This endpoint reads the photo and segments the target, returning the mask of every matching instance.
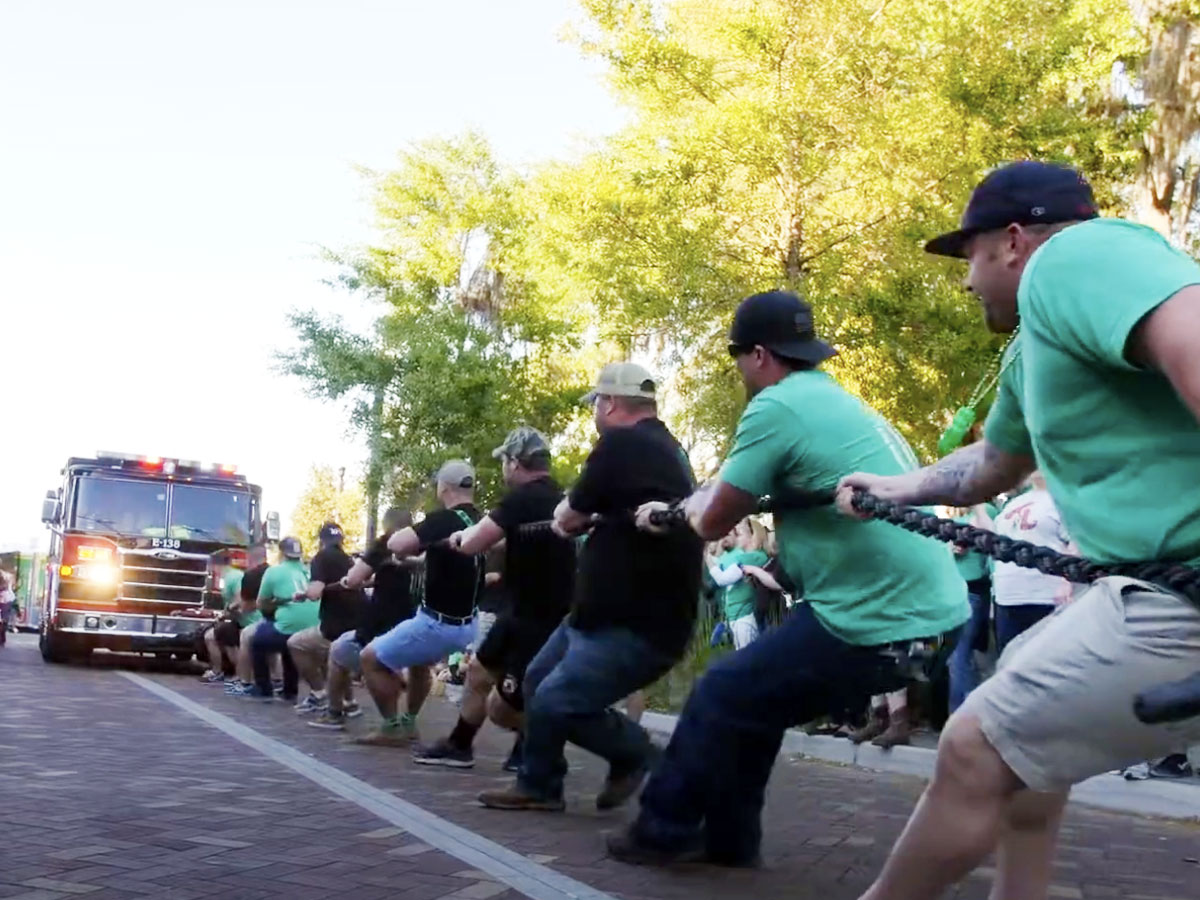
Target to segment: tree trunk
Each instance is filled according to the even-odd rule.
[[[384,400],[384,388],[380,386],[375,389],[372,403],[369,427],[369,443],[370,455],[365,482],[366,494],[366,504],[365,543],[368,547],[376,540],[379,515],[378,505],[383,482],[382,461],[382,439],[381,435]]]
[[[1190,236],[1190,226],[1196,200],[1197,168],[1200,162],[1195,139],[1200,130],[1200,31],[1174,0],[1131,0],[1132,10],[1147,32],[1150,44],[1139,74],[1138,85],[1154,117],[1142,137],[1142,162],[1132,211],[1137,219],[1155,228],[1179,246],[1185,245]]]

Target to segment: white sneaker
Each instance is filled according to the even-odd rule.
[[[209,669],[199,678],[203,683],[210,684],[224,684],[225,679],[222,673]]]

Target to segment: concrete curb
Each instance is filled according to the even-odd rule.
[[[1200,820],[1200,785],[1161,780],[1131,782],[1113,774],[1102,774],[1076,785],[1071,794],[1072,802],[1118,812],[1182,820]],[[905,746],[884,750],[868,744],[856,746],[845,739],[822,736],[812,736],[791,729],[784,736],[782,752],[833,763],[927,779],[932,776],[936,753],[933,749]],[[646,712],[641,723],[652,732],[668,735],[673,731],[677,720],[677,716]]]

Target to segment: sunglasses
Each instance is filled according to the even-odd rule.
[[[755,345],[747,345],[731,343],[728,346],[729,355],[734,358],[753,352]]]

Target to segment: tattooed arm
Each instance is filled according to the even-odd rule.
[[[853,514],[849,500],[854,489],[863,489],[880,498],[901,504],[921,506],[939,504],[962,507],[975,505],[1019,484],[1036,466],[1031,456],[1008,454],[985,440],[961,449],[925,468],[901,475],[885,476],[857,473],[844,477],[839,484],[837,502],[842,513]]]

